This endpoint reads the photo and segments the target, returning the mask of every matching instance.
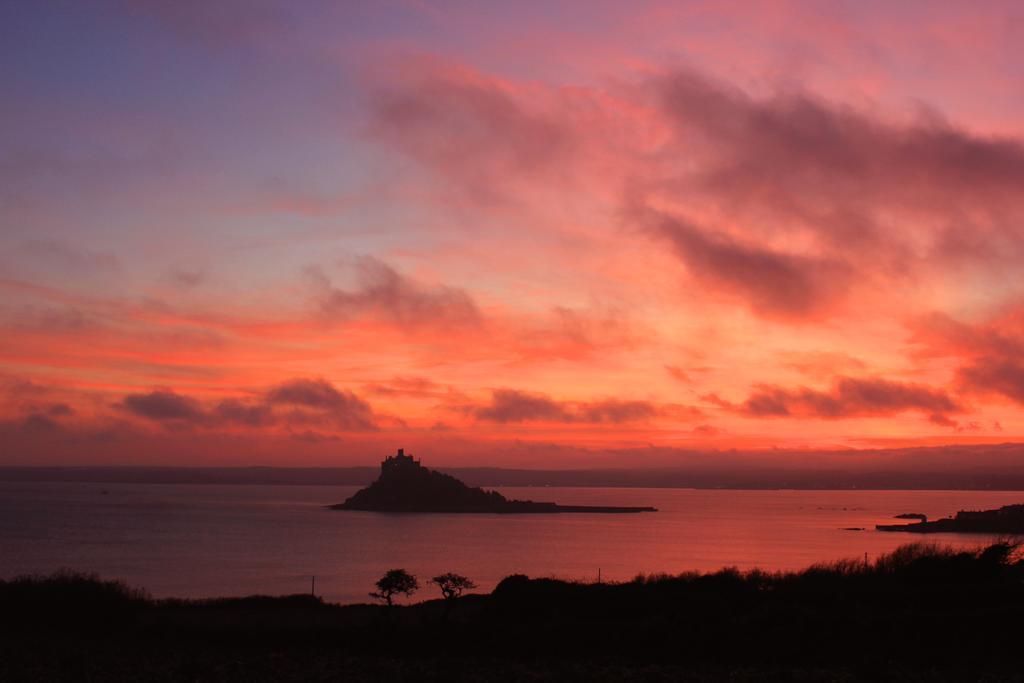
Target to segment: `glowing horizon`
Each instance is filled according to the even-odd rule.
[[[857,448],[1016,441],[1024,438],[1024,58],[1024,11],[1013,3],[822,3],[793,1],[765,3],[516,3],[515,8],[454,2],[318,3],[29,3],[0,10],[4,71],[0,147],[0,464],[342,464],[372,462],[399,446],[432,460],[516,466],[519,452],[553,466],[618,449]]]

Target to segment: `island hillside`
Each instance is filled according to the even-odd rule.
[[[400,448],[395,456],[387,456],[382,463],[379,478],[369,486],[362,489],[342,503],[328,506],[332,509],[393,512],[442,513],[631,513],[657,510],[652,507],[632,507],[561,505],[551,502],[510,500],[496,492],[468,486],[454,477],[425,467]]]
[[[1014,504],[992,510],[976,511],[959,511],[955,516],[931,521],[924,519],[916,523],[908,524],[876,525],[876,529],[882,531],[898,531],[920,533],[952,532],[957,533],[987,533],[1015,535],[1024,533],[1024,504]]]

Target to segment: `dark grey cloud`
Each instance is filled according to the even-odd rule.
[[[828,419],[891,415],[907,411],[925,412],[935,421],[940,421],[947,413],[962,411],[962,406],[945,391],[921,384],[900,382],[876,378],[838,377],[827,392],[803,387],[793,389],[770,385],[758,385],[745,401],[736,406],[716,398],[718,404],[750,417],[814,417]]]
[[[235,398],[228,398],[217,403],[212,413],[219,421],[241,424],[249,426],[263,426],[274,422],[274,415],[272,409],[264,403],[248,401]]]
[[[500,423],[534,421],[572,421],[572,415],[566,406],[542,394],[535,394],[509,389],[493,390],[490,402],[472,409],[472,414],[478,419]]]
[[[1024,363],[1019,358],[1001,357],[977,358],[957,370],[957,379],[961,389],[972,393],[1000,395],[1020,404],[1024,404]]]
[[[25,417],[22,421],[20,427],[21,432],[26,435],[33,436],[55,435],[62,431],[62,427],[53,417],[43,414],[34,413]]]
[[[181,395],[169,390],[160,389],[146,393],[129,395],[124,397],[121,402],[122,407],[137,416],[156,421],[162,421],[199,422],[205,420],[207,416],[199,402],[189,397]]]
[[[577,402],[557,401],[544,394],[526,392],[510,389],[495,389],[488,403],[470,407],[467,411],[479,420],[501,423],[511,423],[537,421],[548,422],[620,423],[650,419],[665,413],[662,408],[649,402],[612,399],[607,399],[588,402]]]
[[[322,290],[319,300],[321,311],[328,319],[343,320],[367,316],[382,319],[405,327],[467,325],[480,325],[482,316],[474,300],[464,290],[443,285],[429,286],[410,279],[378,259],[367,256],[359,259],[355,264],[356,283],[352,289],[335,288],[319,270],[311,272]]]
[[[607,399],[578,405],[578,420],[586,422],[603,423],[601,422],[619,423],[644,420],[658,416],[662,411],[651,402],[631,400]]]
[[[349,398],[324,379],[311,379],[299,378],[284,382],[273,387],[266,392],[266,401],[273,404],[287,404],[311,407],[331,407],[344,404]]]
[[[16,399],[31,399],[40,397],[52,392],[53,388],[49,386],[40,384],[34,381],[15,376],[0,376],[0,393],[4,394]]]
[[[960,392],[973,395],[1002,397],[1024,405],[1024,340],[1024,305],[1009,306],[993,319],[972,323],[964,323],[942,313],[934,313],[918,318],[913,324],[913,340],[918,346],[918,353],[923,356],[950,357],[960,361],[955,374],[955,383]]]
[[[650,218],[647,228],[651,233],[667,241],[693,277],[711,287],[712,291],[724,290],[743,299],[754,312],[768,317],[807,318],[825,314],[842,298],[853,276],[853,269],[843,261],[778,252],[753,245],[746,245],[720,234],[709,234],[687,221],[647,211]]]
[[[338,427],[348,430],[361,431],[376,429],[374,413],[369,404],[352,392],[339,390],[324,379],[296,378],[271,387],[260,395],[253,397],[234,397],[223,399],[208,407],[196,399],[165,389],[125,396],[119,405],[134,415],[173,426],[189,425],[213,428],[228,424],[262,427],[281,422],[294,425],[314,425]]]
[[[289,418],[294,421],[315,420],[327,416],[335,423],[343,428],[357,430],[369,430],[376,429],[373,412],[369,404],[350,391],[340,391],[324,379],[297,378],[277,385],[268,390],[265,395],[265,400],[269,405],[288,406],[309,409],[313,409],[313,413],[293,413]]]
[[[47,414],[52,417],[65,417],[74,414],[74,409],[66,403],[54,403],[49,406],[46,411]]]

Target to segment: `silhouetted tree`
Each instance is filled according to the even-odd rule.
[[[368,594],[374,598],[382,600],[390,607],[393,603],[393,597],[397,594],[403,594],[408,597],[420,587],[416,578],[403,569],[399,568],[387,571],[385,575],[375,583],[379,591]]]
[[[432,578],[431,582],[437,585],[440,589],[446,601],[451,601],[459,597],[465,590],[475,588],[476,584],[466,577],[455,573],[449,572]]]

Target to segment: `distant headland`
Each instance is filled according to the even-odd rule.
[[[658,511],[653,507],[559,505],[552,502],[509,500],[497,492],[468,486],[456,478],[425,467],[402,449],[398,449],[397,454],[383,459],[378,479],[343,502],[329,507],[338,510],[427,513],[608,513],[633,513]]]
[[[902,518],[916,518],[921,520],[917,523],[909,524],[875,525],[878,531],[897,531],[919,533],[951,532],[956,533],[990,533],[1015,535],[1024,534],[1024,504],[1014,504],[992,510],[974,511],[960,511],[953,517],[929,521],[924,515],[913,513],[896,516]]]

